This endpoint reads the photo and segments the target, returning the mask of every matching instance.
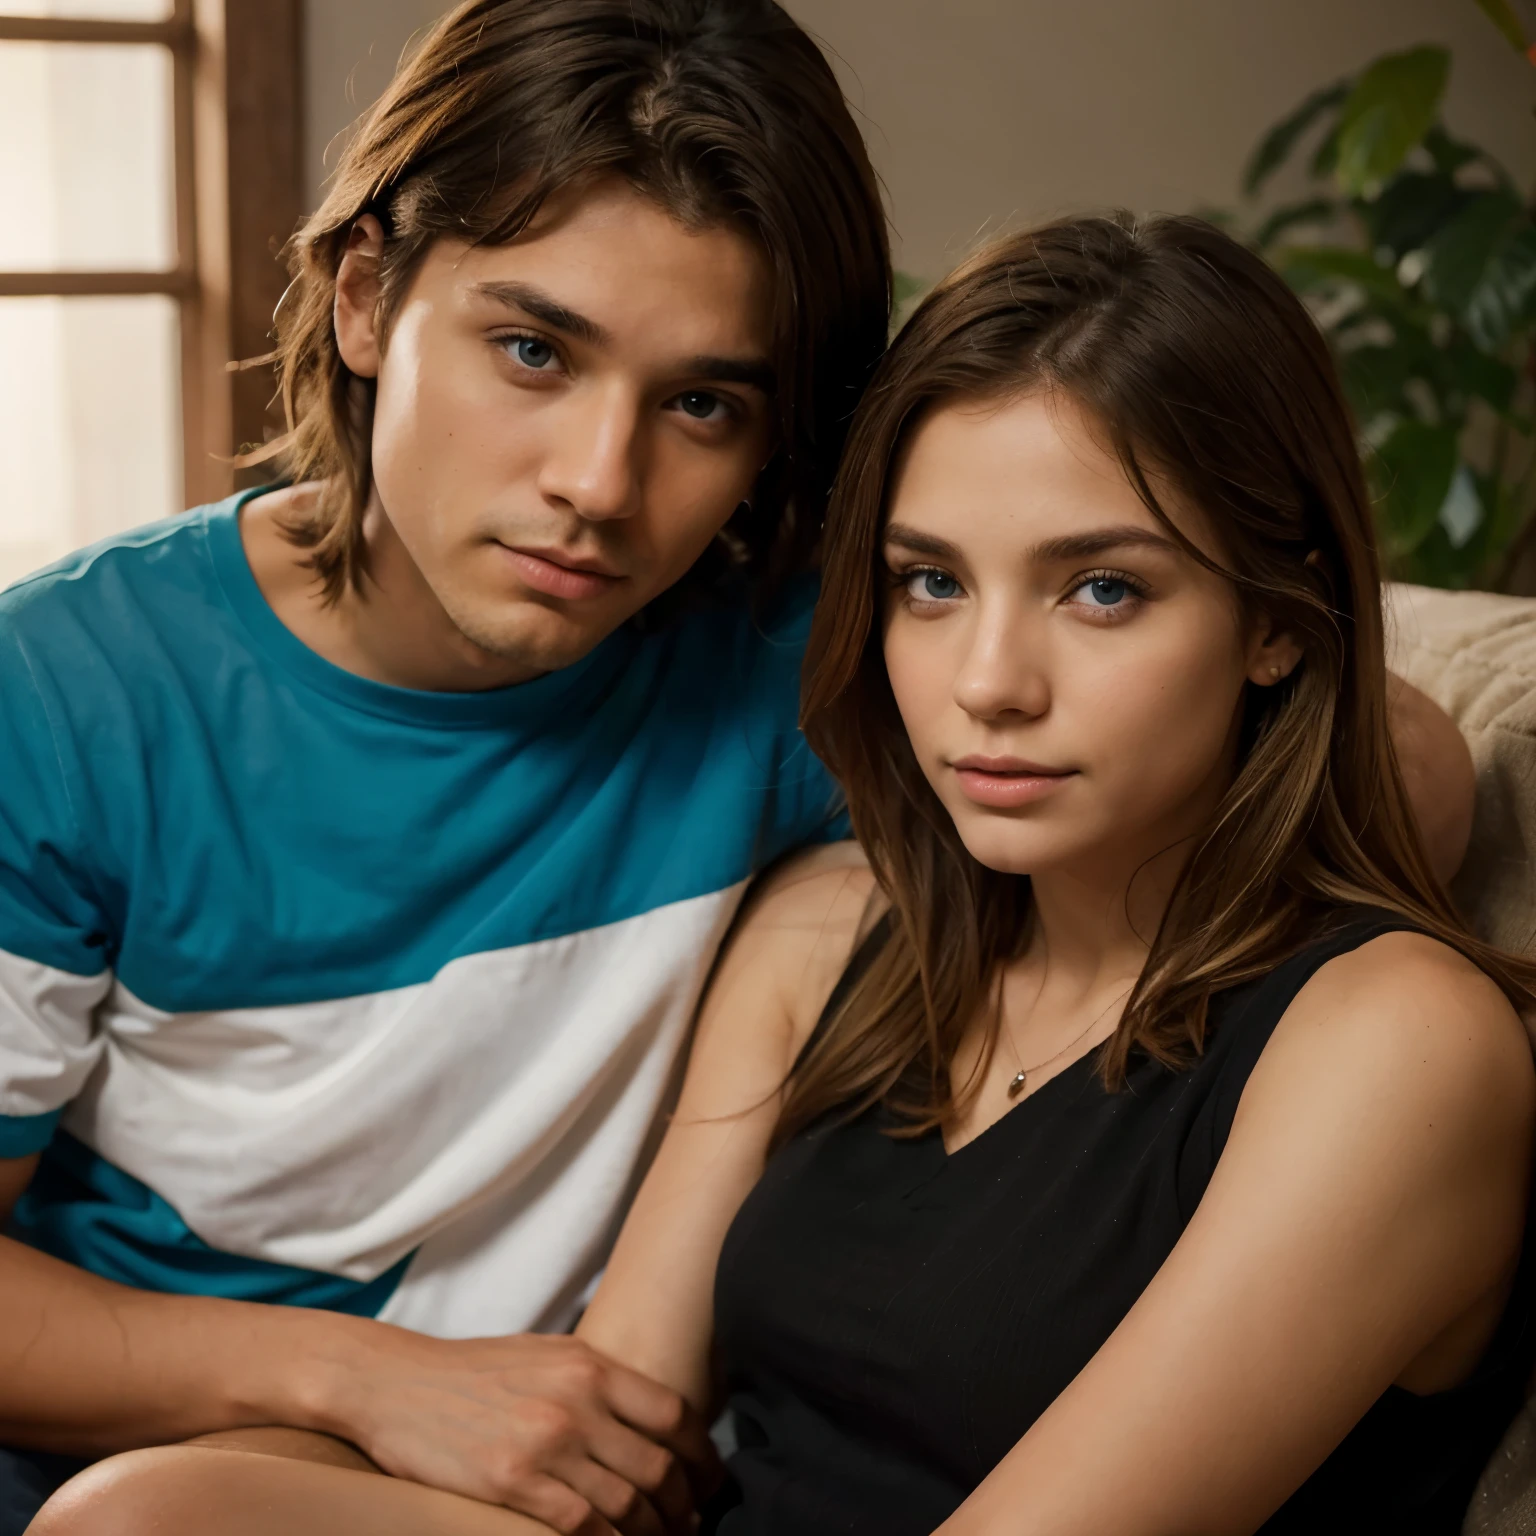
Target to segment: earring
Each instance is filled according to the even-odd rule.
[[[1269,671],[1272,681],[1278,681],[1281,676],[1281,668],[1277,665],[1271,665]]]

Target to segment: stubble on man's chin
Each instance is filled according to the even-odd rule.
[[[529,674],[527,680],[572,666],[584,658],[625,621],[597,632],[578,633],[573,628],[567,635],[556,638],[528,634],[514,621],[501,625],[487,615],[470,611],[456,611],[457,605],[444,604],[445,613],[464,641],[489,664],[510,664]]]

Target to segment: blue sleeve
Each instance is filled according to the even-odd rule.
[[[4,606],[0,605],[0,906],[0,1157],[21,1157],[46,1146],[62,1110],[78,1093],[100,1054],[93,1013],[112,982],[106,959],[111,940],[91,886],[72,795],[79,791],[70,746],[57,738],[47,699],[51,683],[17,633]]]

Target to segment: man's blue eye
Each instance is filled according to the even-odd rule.
[[[690,392],[678,397],[678,404],[685,413],[696,419],[705,420],[713,415],[720,404],[719,397],[706,392]]]
[[[535,338],[524,337],[515,339],[515,355],[520,363],[533,370],[543,370],[554,360],[555,354],[554,349],[548,342]]]
[[[936,570],[915,573],[918,584],[918,595],[925,599],[935,601],[946,601],[957,596],[960,590],[958,581],[952,575]]]
[[[1124,580],[1105,578],[1100,578],[1084,584],[1094,605],[1107,607],[1114,606],[1124,601],[1129,594],[1129,586]]]

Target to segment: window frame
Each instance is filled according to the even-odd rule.
[[[227,496],[235,481],[230,459],[237,450],[263,441],[282,425],[272,408],[273,379],[268,369],[233,371],[232,363],[269,351],[273,311],[287,283],[278,255],[303,210],[302,0],[172,0],[170,16],[157,21],[8,16],[0,0],[0,43],[129,44],[165,48],[172,54],[172,134],[175,265],[162,271],[0,271],[0,298],[167,295],[175,301],[179,318],[183,500],[189,506]]]

